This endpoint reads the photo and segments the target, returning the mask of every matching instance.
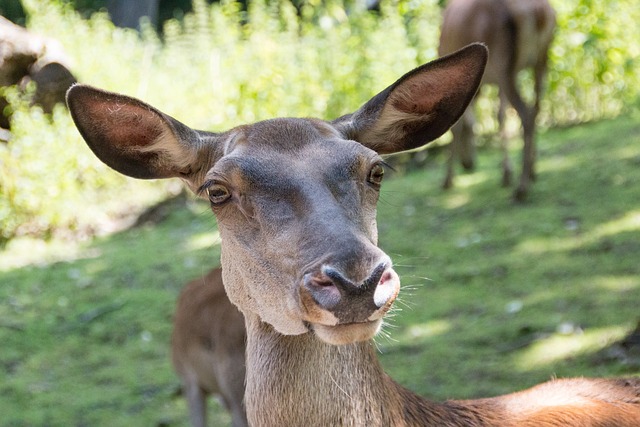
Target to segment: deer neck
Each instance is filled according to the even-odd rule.
[[[247,381],[245,395],[245,404],[250,425],[258,427],[283,426],[441,426],[474,426],[499,425],[500,409],[491,400],[432,402],[417,395],[395,383],[383,370],[377,357],[374,344],[370,341],[338,346],[330,345],[321,341],[312,333],[292,336],[280,334],[256,316],[246,315],[247,333]],[[492,411],[495,418],[486,415],[488,409]]]
[[[248,418],[252,426],[292,426],[317,425],[328,426],[357,425],[378,426],[403,425],[404,410],[407,391],[392,381],[384,372],[375,353],[373,342],[363,342],[339,346],[329,345],[319,340],[313,333],[291,336],[280,335],[269,325],[247,315],[247,381],[245,397]]]
[[[399,396],[395,384],[384,373],[376,356],[373,343],[366,342],[337,346],[330,345],[321,341],[312,333],[292,336],[279,334],[269,325],[256,318],[247,317],[247,379],[245,402],[250,423],[255,426],[351,425],[357,421],[357,425],[396,425],[390,421],[400,416],[398,404]]]

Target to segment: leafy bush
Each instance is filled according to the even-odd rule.
[[[550,68],[547,97],[544,105],[546,121],[551,124],[566,124],[616,116],[632,106],[637,107],[640,96],[640,74],[638,70],[640,63],[640,25],[640,8],[635,0],[616,0],[605,2],[589,0],[551,0],[557,12],[558,22],[558,30],[550,54]]]
[[[251,2],[248,12],[243,12],[238,3],[226,2],[209,5],[203,0],[194,0],[194,11],[180,21],[168,21],[161,37],[148,24],[140,34],[132,30],[115,28],[103,12],[85,20],[65,2],[52,0],[24,0],[30,30],[59,39],[71,58],[72,68],[81,82],[141,98],[194,127],[217,131],[242,123],[278,116],[316,116],[332,118],[348,112],[411,68],[435,57],[441,8],[438,0],[404,0],[383,5],[381,13],[370,13],[352,6],[348,12],[340,2],[327,2],[322,7],[311,1],[298,12],[287,0]],[[171,184],[143,183],[123,178],[99,163],[84,145],[65,111],[56,109],[52,122],[37,109],[28,110],[23,102],[14,99],[15,116],[13,141],[0,149],[0,240],[24,233],[44,236],[61,231],[98,233],[110,220],[164,196],[172,189]],[[616,0],[605,5],[587,0],[555,0],[559,26],[551,57],[553,70],[549,76],[549,93],[540,119],[548,126],[617,115],[638,100],[640,84],[637,68],[640,11],[628,0]],[[480,127],[491,128],[490,112],[495,105],[486,101],[481,104]]]
[[[51,120],[38,109],[28,109],[23,101],[14,101],[14,120],[13,141],[6,145],[0,143],[0,231],[0,240],[10,238],[15,233],[37,235],[45,237],[54,232],[79,237],[111,230],[117,225],[115,221],[129,210],[157,201],[170,190],[175,189],[175,184],[153,184],[129,180],[100,163],[80,139],[66,110],[61,106],[56,107]],[[23,105],[16,108],[15,102]]]

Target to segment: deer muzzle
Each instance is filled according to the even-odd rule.
[[[311,272],[304,275],[301,291],[301,299],[309,318],[309,322],[320,338],[331,343],[344,343],[364,340],[370,338],[378,332],[382,318],[392,305],[399,292],[400,282],[398,276],[390,266],[391,262],[387,259],[375,266],[368,277],[361,281],[353,281],[344,273],[331,265],[322,265],[317,272]],[[330,330],[332,339],[325,339]]]

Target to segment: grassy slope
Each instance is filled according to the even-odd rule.
[[[483,151],[478,172],[458,177],[456,189],[446,194],[438,189],[443,170],[436,163],[424,170],[386,182],[379,208],[380,244],[395,260],[404,288],[398,311],[387,330],[392,338],[377,338],[385,366],[395,379],[416,391],[435,398],[464,397],[499,394],[528,386],[553,376],[639,374],[638,359],[623,359],[604,349],[632,329],[640,314],[640,125],[637,116],[549,132],[540,136],[539,179],[527,206],[512,205],[509,191],[499,188],[498,153]],[[219,242],[212,217],[203,203],[189,203],[189,209],[178,210],[158,226],[135,229],[96,241],[81,244],[14,242],[0,256],[0,422],[0,426],[87,425],[96,426],[187,425],[185,402],[173,396],[178,384],[169,364],[168,343],[173,302],[183,282],[203,272],[219,258]],[[214,403],[214,425],[223,425],[229,420]]]
[[[527,206],[514,206],[509,199],[509,191],[497,188],[500,177],[497,153],[481,157],[480,171],[459,178],[457,189],[446,195],[437,190],[443,170],[432,170],[387,183],[380,213],[381,246],[394,256],[404,285],[411,286],[410,296],[404,296],[408,306],[394,322],[400,327],[390,330],[396,342],[384,343],[386,368],[398,379],[420,393],[440,398],[480,396],[506,392],[556,376],[640,374],[640,360],[612,361],[613,351],[597,352],[626,334],[640,319],[640,167],[640,126],[637,119],[622,119],[549,132],[540,136],[539,177]]]

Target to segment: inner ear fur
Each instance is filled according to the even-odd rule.
[[[387,154],[417,148],[441,136],[459,119],[475,95],[481,82],[488,55],[486,47],[481,44],[472,44],[450,55],[438,59],[412,70],[386,89],[374,97],[353,114],[342,117],[334,121],[334,125],[348,137],[356,140],[382,154]]]
[[[191,174],[196,163],[200,140],[198,133],[149,105],[133,98],[83,85],[74,85],[67,93],[67,103],[73,119],[82,136],[99,159],[117,171],[131,177],[145,179],[174,177],[179,176],[186,177]]]

